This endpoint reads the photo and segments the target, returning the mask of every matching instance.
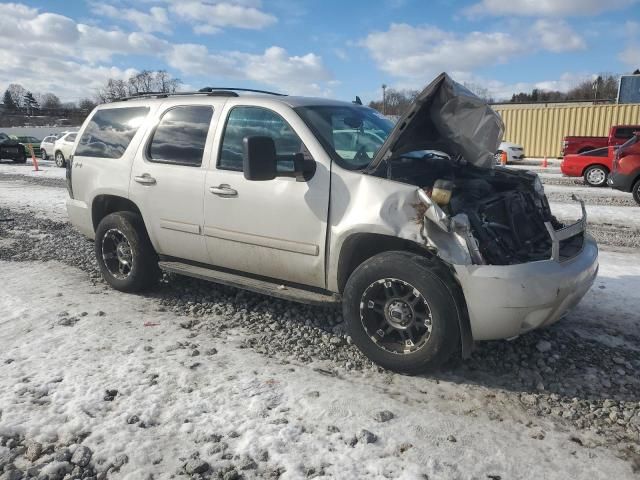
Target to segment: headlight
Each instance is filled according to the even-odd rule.
[[[539,194],[537,195],[543,196],[545,195],[544,188],[541,180],[539,176],[537,174],[534,180],[533,185],[535,192]]]

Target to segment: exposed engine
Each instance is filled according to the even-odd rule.
[[[448,156],[431,152],[420,157],[414,156],[398,158],[385,162],[383,170],[375,173],[388,178],[418,186],[451,218],[464,213],[468,218],[472,236],[469,250],[476,250],[476,263],[507,265],[549,259],[553,245],[544,222],[550,222],[554,229],[563,227],[551,214],[547,200],[536,175],[525,171],[518,171],[504,168],[484,169],[454,164]]]

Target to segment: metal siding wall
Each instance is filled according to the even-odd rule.
[[[496,106],[495,109],[500,113],[505,124],[505,141],[523,144],[526,154],[531,157],[559,156],[562,146],[562,139],[568,135],[599,136],[607,136],[611,126],[621,124],[640,124],[640,104],[626,104],[622,105],[602,105],[549,107],[545,108],[524,106],[517,108]]]

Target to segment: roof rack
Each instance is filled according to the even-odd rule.
[[[147,98],[166,98],[172,96],[191,96],[195,95],[214,96],[225,96],[236,97],[239,95],[235,92],[231,91],[224,91],[209,92],[176,92],[172,93],[162,92],[150,92],[133,95],[119,99],[117,101],[125,101],[134,99]]]
[[[248,92],[259,93],[278,96],[287,96],[286,94],[275,92],[263,90],[253,89],[247,88],[225,87],[204,87],[199,90],[199,92],[207,92],[214,93],[217,91],[235,91]]]

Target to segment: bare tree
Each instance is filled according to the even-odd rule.
[[[419,93],[417,90],[398,90],[390,88],[385,88],[385,92],[384,109],[387,115],[397,116],[398,115],[402,115],[409,107]],[[369,102],[369,106],[381,112],[383,111],[383,100],[378,100]]]
[[[27,91],[22,85],[18,84],[10,84],[7,88],[7,90],[11,96],[14,104],[17,108],[22,108],[24,105],[24,98],[27,92]]]
[[[45,109],[59,109],[61,106],[61,102],[58,96],[52,93],[46,93],[42,95],[41,94],[39,102],[41,107]]]
[[[78,103],[78,106],[81,111],[89,112],[93,110],[95,108],[96,104],[94,101],[88,98],[83,98],[85,99],[81,99]]]
[[[115,101],[123,97],[148,93],[172,93],[176,91],[181,83],[179,79],[173,77],[167,72],[163,70],[155,71],[144,70],[141,72],[132,76],[126,81],[114,79],[109,79],[104,87],[99,90],[96,99],[99,103],[105,103]]]

